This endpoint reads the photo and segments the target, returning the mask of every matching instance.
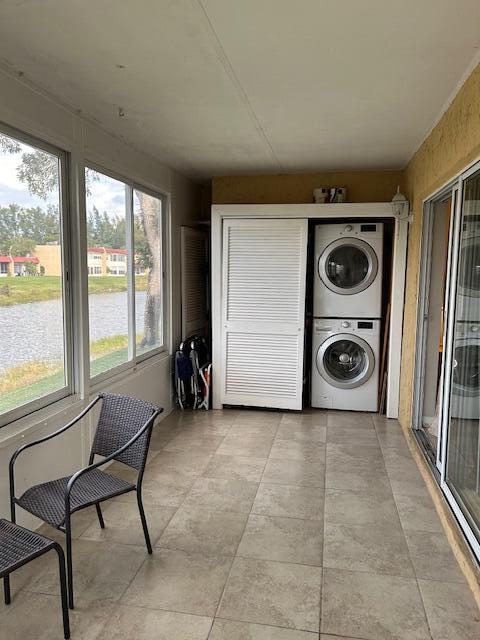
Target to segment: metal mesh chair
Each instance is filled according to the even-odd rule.
[[[5,604],[9,605],[11,601],[10,586],[10,574],[17,569],[51,550],[55,550],[58,554],[64,633],[65,640],[70,638],[69,618],[67,602],[67,593],[65,569],[65,559],[63,551],[59,544],[45,537],[6,520],[0,518],[0,579],[3,578]]]
[[[10,483],[11,519],[15,522],[15,506],[19,506],[65,533],[66,537],[68,592],[70,608],[74,609],[71,531],[71,515],[77,511],[95,504],[100,527],[106,527],[99,503],[127,492],[136,491],[139,511],[148,553],[153,553],[142,501],[142,483],[153,424],[161,409],[149,403],[129,396],[105,393],[98,396],[72,421],[54,433],[19,448],[11,458],[9,467]],[[19,498],[15,497],[14,464],[20,453],[31,447],[51,439],[68,430],[88,413],[102,399],[102,405],[89,460],[89,465],[72,475],[31,487]],[[98,468],[114,459],[138,471],[137,480],[134,485]],[[102,456],[102,460],[94,463],[95,455]]]

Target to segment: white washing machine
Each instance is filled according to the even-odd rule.
[[[313,332],[311,388],[312,407],[323,408],[376,412],[378,408],[378,393],[380,334],[380,320],[338,319],[314,319]]]
[[[460,321],[467,321],[480,322],[480,216],[467,214],[464,218],[461,239],[458,273],[457,304],[456,315],[456,319]],[[474,201],[469,204],[475,204],[478,201]]]
[[[452,418],[459,418],[479,421],[480,415],[480,322],[457,322],[455,334],[455,344],[452,375],[452,389],[450,413]]]
[[[338,317],[377,318],[381,317],[383,248],[383,223],[368,223],[328,224],[317,225],[315,233],[314,317]]]

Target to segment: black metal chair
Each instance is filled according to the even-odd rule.
[[[136,491],[139,511],[148,553],[153,553],[141,495],[143,477],[153,425],[156,418],[163,410],[151,404],[129,396],[104,393],[96,397],[76,418],[54,433],[20,447],[11,458],[9,467],[10,483],[11,518],[15,523],[15,505],[19,506],[66,534],[66,548],[69,606],[74,609],[71,528],[71,515],[77,511],[95,504],[100,527],[105,527],[100,503],[109,499],[131,491]],[[88,413],[102,399],[102,406],[89,459],[89,465],[70,476],[31,487],[19,498],[15,497],[14,464],[20,453],[31,447],[49,440],[68,430]],[[113,460],[119,461],[138,471],[137,482],[133,484],[99,469],[103,465]],[[104,457],[94,464],[95,455]]]
[[[58,554],[64,633],[65,640],[70,638],[69,618],[67,600],[67,591],[65,569],[65,559],[62,547],[58,543],[4,519],[0,519],[0,579],[3,578],[5,604],[9,605],[11,601],[10,586],[10,574],[21,567],[51,550],[55,550]]]

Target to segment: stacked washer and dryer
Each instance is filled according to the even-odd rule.
[[[346,410],[370,411],[375,412],[378,408],[378,391],[382,298],[383,224],[366,222],[346,224],[319,224],[315,230],[315,261],[312,352],[311,401],[313,407]]]

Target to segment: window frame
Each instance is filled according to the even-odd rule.
[[[167,273],[167,218],[169,210],[169,199],[166,193],[150,188],[139,182],[124,175],[104,167],[93,161],[86,159],[83,165],[84,173],[89,169],[115,180],[122,182],[125,186],[126,198],[127,288],[128,318],[129,322],[128,331],[128,360],[92,377],[90,367],[90,337],[88,341],[88,352],[84,355],[88,362],[88,377],[91,387],[98,387],[104,382],[116,377],[120,374],[132,370],[136,370],[137,366],[154,357],[169,352],[168,341],[168,321],[169,295]],[[162,344],[137,356],[135,322],[135,272],[134,249],[134,213],[133,200],[135,189],[161,201],[162,205],[161,214],[161,234],[162,288],[164,293],[162,297]],[[85,228],[87,223],[86,194],[86,189],[84,193],[85,203]],[[86,305],[88,317],[88,295]],[[87,330],[90,334],[90,322]]]
[[[162,344],[139,355],[135,352],[136,358],[136,362],[141,363],[153,356],[162,353],[168,352],[168,321],[169,295],[167,272],[167,231],[168,199],[167,195],[148,188],[133,181],[132,201],[133,206],[133,191],[137,190],[142,192],[161,201],[161,219],[160,223],[161,231],[161,241],[160,245],[161,249],[162,287],[162,297],[161,301],[162,305],[161,313],[162,323]],[[132,270],[133,276],[135,279],[135,269],[134,256],[132,252]],[[134,212],[132,208],[132,216]]]
[[[125,379],[125,374],[150,365],[150,361],[168,355],[171,350],[170,318],[171,308],[170,221],[171,199],[168,193],[107,168],[84,155],[77,157],[74,151],[52,144],[0,121],[0,132],[22,143],[55,156],[59,163],[59,193],[63,315],[64,360],[65,386],[59,389],[0,414],[0,430],[19,421],[27,420],[37,412],[41,414],[53,405],[62,406],[62,401],[72,402],[86,394],[94,392],[108,381],[115,382]],[[83,256],[86,228],[86,193],[84,179],[86,169],[91,169],[115,180],[122,182],[126,189],[127,263],[127,276],[131,281],[128,291],[129,303],[129,321],[129,345],[131,356],[128,361],[95,376],[90,376],[90,353],[88,305],[88,256]],[[138,190],[161,201],[161,235],[162,295],[161,304],[162,344],[140,354],[136,354],[136,331],[130,331],[135,325],[135,271],[133,225],[134,221],[134,190]],[[87,327],[79,332],[77,323],[80,317]],[[81,283],[85,277],[86,287]],[[118,263],[123,266],[125,261]]]
[[[0,122],[0,133],[29,146],[57,157],[59,164],[59,212],[61,251],[62,281],[62,309],[63,315],[64,365],[65,385],[59,389],[44,395],[0,414],[0,428],[42,409],[73,394],[75,385],[73,326],[73,297],[71,271],[72,267],[71,244],[73,240],[71,226],[71,208],[69,192],[69,184],[70,176],[69,172],[68,153],[64,150],[58,147],[8,125]]]

